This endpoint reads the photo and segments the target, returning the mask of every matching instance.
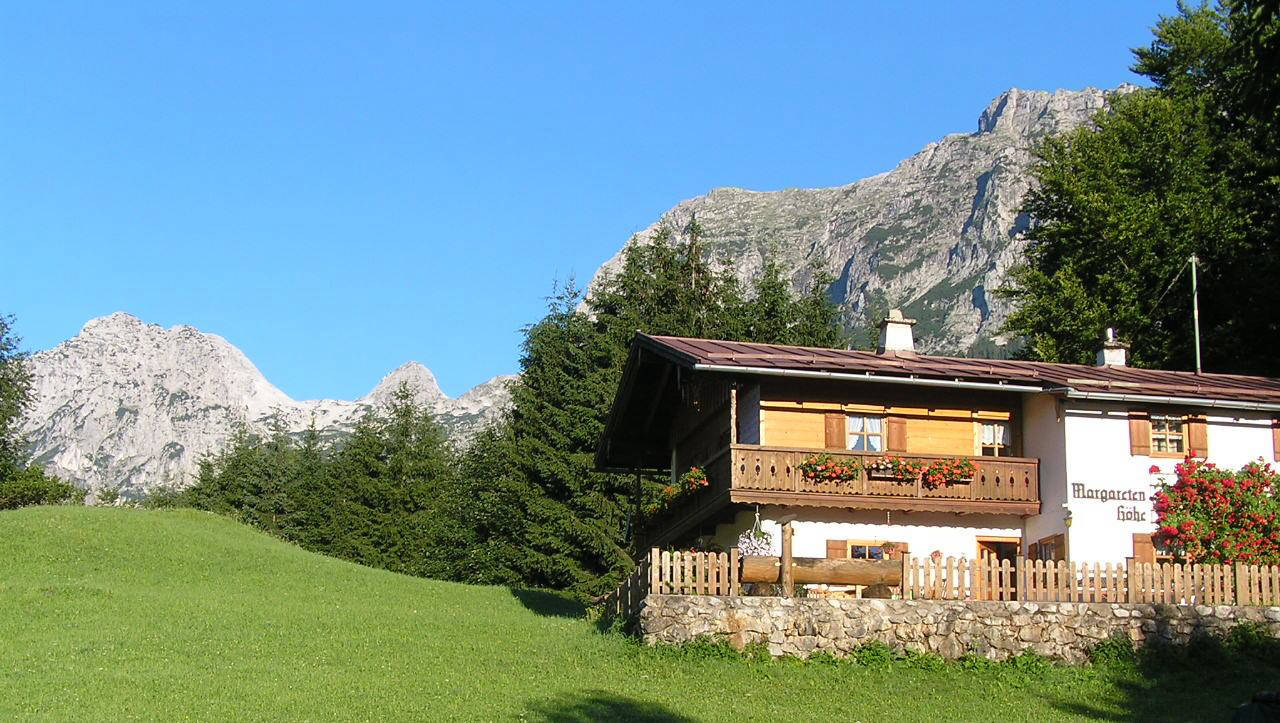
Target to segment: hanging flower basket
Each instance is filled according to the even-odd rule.
[[[646,505],[644,509],[645,515],[652,518],[664,512],[675,504],[677,500],[682,499],[710,486],[710,482],[704,468],[693,466],[674,483],[664,486],[659,500]]]

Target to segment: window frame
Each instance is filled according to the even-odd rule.
[[[1014,447],[1014,426],[1012,420],[977,420],[977,456],[986,457],[1010,457],[1017,456],[1013,453]],[[984,429],[985,425],[1002,425],[1006,432],[1004,444],[994,445],[988,445],[984,443]],[[997,453],[989,455],[985,452],[991,447]]]
[[[1176,413],[1149,413],[1148,417],[1149,441],[1150,446],[1149,453],[1151,457],[1174,458],[1182,459],[1186,454],[1189,435],[1189,415]],[[1162,450],[1157,448],[1157,439],[1161,439],[1168,447],[1170,442],[1176,438],[1181,448],[1177,450],[1166,449]],[[1178,430],[1175,434],[1172,430],[1166,429],[1157,433],[1157,420],[1167,427],[1172,420],[1179,420]]]
[[[886,560],[891,559],[886,551],[885,552],[882,546],[888,542],[884,540],[877,541],[865,540],[845,540],[845,547],[846,559],[871,560]],[[852,553],[854,547],[874,548],[880,551],[880,557],[854,557]]]
[[[1046,536],[1034,543],[1037,549],[1035,554],[1029,557],[1033,560],[1051,561],[1053,562],[1066,560],[1066,533],[1058,533]]]
[[[845,444],[848,451],[882,454],[886,452],[887,432],[887,424],[886,415],[861,412],[847,412],[845,416],[846,436]],[[863,420],[863,432],[854,432],[852,421],[855,417]],[[878,431],[873,434],[867,431],[867,423],[875,419],[878,423]],[[872,436],[879,439],[878,449],[871,449],[866,443]],[[855,436],[864,439],[864,449],[856,449],[853,444]]]

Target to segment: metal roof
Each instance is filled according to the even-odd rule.
[[[1123,366],[1096,366],[1013,360],[997,360],[925,355],[910,353],[887,353],[637,334],[637,342],[688,367],[737,367],[747,374],[753,369],[822,372],[908,378],[1029,385],[1047,389],[1068,389],[1081,393],[1106,393],[1156,397],[1184,397],[1280,404],[1280,378],[1145,369]]]

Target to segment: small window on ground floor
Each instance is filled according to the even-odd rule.
[[[884,543],[880,542],[848,541],[848,558],[853,559],[882,560],[888,557],[883,547]]]
[[[1060,534],[1043,538],[1036,544],[1032,546],[1031,558],[1048,561],[1058,561],[1066,559],[1065,539],[1065,535]]]

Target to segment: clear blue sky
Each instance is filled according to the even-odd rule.
[[[358,398],[394,367],[413,358],[431,367],[452,396],[496,374],[517,371],[522,326],[540,317],[555,279],[585,279],[629,237],[675,203],[721,185],[769,189],[839,185],[885,170],[947,132],[970,132],[990,99],[1011,86],[1034,89],[1107,87],[1131,80],[1129,47],[1149,43],[1152,22],[1175,8],[1170,2],[804,3],[555,4],[297,3],[5,3],[0,17],[0,313],[14,313],[28,349],[44,349],[74,335],[87,319],[121,309],[162,325],[187,324],[224,336],[245,351],[273,383],[295,398]]]

